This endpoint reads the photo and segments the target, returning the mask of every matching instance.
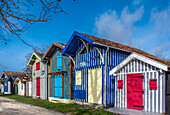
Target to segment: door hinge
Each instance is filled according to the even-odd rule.
[[[144,110],[144,106],[132,105],[135,107],[142,107]]]
[[[144,95],[144,91],[132,91],[135,92],[142,92]]]

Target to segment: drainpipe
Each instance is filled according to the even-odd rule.
[[[105,88],[104,93],[104,104],[106,107],[106,97],[107,99],[106,94],[106,88],[107,90],[106,85],[106,79],[107,75],[106,77],[107,71],[107,61],[108,57],[107,59],[107,53],[109,50],[109,46],[108,46],[106,51],[105,54],[105,58],[104,56],[105,60],[104,63],[105,61],[104,72],[104,90]]]

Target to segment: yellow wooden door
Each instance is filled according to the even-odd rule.
[[[88,70],[88,101],[89,103],[93,103],[102,104],[102,69],[100,68],[98,69],[94,69]]]

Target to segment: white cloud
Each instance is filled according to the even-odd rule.
[[[145,50],[149,51],[151,53],[156,56],[160,58],[163,58],[170,59],[170,25],[170,6],[167,7],[167,8],[159,12],[155,9],[152,10],[151,14],[150,21],[144,28],[140,30],[142,32],[141,36],[136,37],[137,40],[135,41],[137,45]]]
[[[150,23],[154,23],[154,27],[153,30],[155,33],[156,34],[159,36],[160,34],[160,36],[165,35],[169,33],[170,33],[170,6],[168,6],[168,8],[160,12],[159,12],[155,9],[152,10],[151,14]]]
[[[162,45],[155,47],[157,48],[152,49],[151,52],[152,53],[157,57],[159,58],[170,59],[170,57],[166,55],[169,54],[170,54],[170,49],[169,51],[170,47],[170,41],[168,41],[161,44]]]
[[[134,0],[133,3],[133,5],[137,5],[142,1],[140,0]]]
[[[125,7],[119,17],[116,11],[112,11],[111,13],[108,12],[104,13],[98,17],[96,19],[95,25],[95,29],[98,35],[116,42],[117,41],[121,43],[130,45],[140,49],[157,56],[163,58],[170,59],[170,50],[168,52],[168,49],[170,49],[170,5],[167,8],[160,11],[155,10],[154,8],[150,13],[150,18],[148,22],[144,25],[135,25],[135,23],[141,20],[143,16],[144,12],[144,8],[142,7],[139,8],[132,13],[131,14],[127,7]]]
[[[140,8],[136,10],[132,13],[128,10],[128,7],[125,7],[121,13],[121,14],[119,17],[116,11],[108,12],[106,12],[98,17],[97,19],[96,17],[95,28],[95,29],[99,35],[113,40],[116,41],[130,44],[131,43],[131,39],[134,32],[135,32],[136,28],[134,25],[134,24],[142,18],[144,11],[144,9],[142,5]]]

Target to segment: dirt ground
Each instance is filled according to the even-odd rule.
[[[12,99],[9,99],[4,97],[0,97],[0,115],[62,115],[64,114],[53,110],[49,110],[44,108],[31,105],[27,104],[20,103]]]

